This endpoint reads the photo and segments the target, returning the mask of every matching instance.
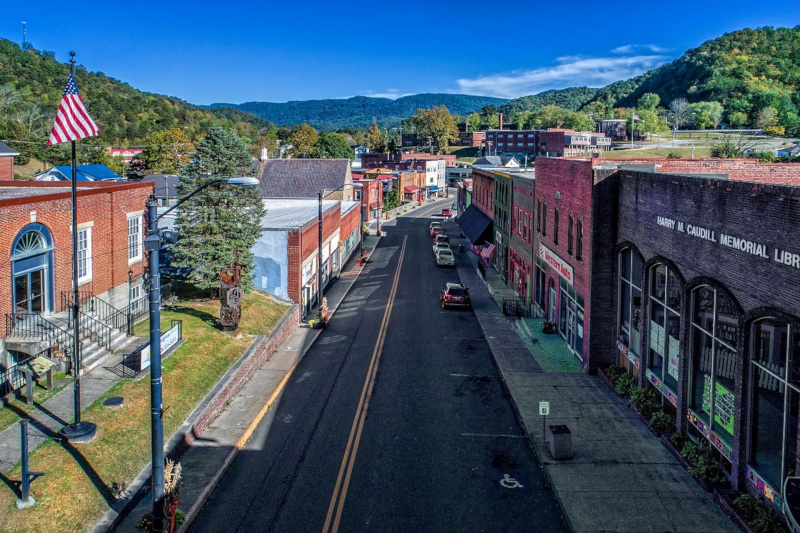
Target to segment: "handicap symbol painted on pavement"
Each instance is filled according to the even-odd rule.
[[[504,474],[503,479],[500,480],[500,484],[505,488],[511,489],[522,488],[525,487],[514,478],[509,476],[509,474]]]

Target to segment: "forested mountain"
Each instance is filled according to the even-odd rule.
[[[514,99],[501,106],[501,110],[507,113],[512,113],[526,111],[537,111],[541,108],[547,105],[555,105],[571,111],[577,111],[585,104],[593,99],[597,93],[599,89],[587,87],[575,87],[557,90],[550,90],[537,94]]]
[[[673,61],[638,77],[614,83],[600,90],[591,101],[606,104],[609,108],[634,106],[644,93],[654,93],[660,95],[662,106],[677,98],[686,98],[689,102],[716,101],[723,105],[726,122],[732,123],[732,114],[745,125],[755,126],[766,108],[774,114],[777,125],[785,127],[787,133],[800,134],[800,119],[798,113],[800,100],[800,26],[792,28],[776,28],[743,29],[706,42]]]
[[[100,129],[100,137],[80,144],[84,148],[89,145],[114,145],[123,147],[139,145],[151,133],[176,127],[184,130],[192,138],[207,131],[210,126],[217,125],[232,128],[248,142],[255,139],[261,130],[275,127],[259,117],[239,110],[227,109],[205,109],[188,103],[177,98],[139,91],[125,83],[109,77],[101,72],[90,72],[80,64],[76,70],[76,81],[87,108]],[[12,41],[0,39],[0,138],[25,155],[56,162],[65,160],[66,149],[62,146],[44,147],[68,77],[69,64],[57,61],[53,52],[24,49]]]
[[[212,104],[212,108],[220,108],[231,107],[252,113],[281,126],[294,126],[305,123],[321,130],[361,129],[369,127],[375,120],[381,128],[398,126],[401,120],[412,116],[420,108],[426,109],[434,106],[445,105],[452,114],[465,115],[489,105],[500,105],[508,101],[500,98],[452,94],[431,94],[407,95],[395,100],[360,96],[344,99],[334,99],[299,101],[292,101],[284,103],[258,102],[248,102],[240,104]]]

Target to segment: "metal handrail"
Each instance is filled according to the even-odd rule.
[[[80,298],[81,304],[81,312],[91,316],[107,326],[129,334],[130,328],[130,319],[127,309],[120,310],[96,296],[93,295],[85,300]],[[72,305],[72,292],[61,292],[62,311],[66,309],[71,313]]]
[[[78,319],[78,327],[80,334],[89,339],[96,342],[107,349],[111,351],[111,337],[112,327],[79,310]],[[68,324],[72,327],[74,316],[73,310],[70,306],[68,313]]]
[[[10,367],[0,373],[0,395],[4,396],[19,389],[24,385],[25,373],[20,370],[21,366],[29,362],[35,358],[31,356],[14,364]]]
[[[5,337],[16,335],[35,338],[41,341],[48,341],[64,354],[68,364],[71,366],[74,354],[73,347],[73,335],[56,324],[35,313],[14,313],[5,315]],[[79,339],[77,345],[79,349],[83,346]]]
[[[62,291],[60,295],[60,307],[59,311],[66,311],[72,304],[72,291],[68,292]],[[78,291],[78,298],[81,303],[91,299],[95,296],[92,291]]]

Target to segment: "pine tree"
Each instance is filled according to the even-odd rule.
[[[236,263],[242,265],[242,286],[247,292],[252,286],[253,246],[261,233],[261,220],[265,212],[259,190],[239,188],[216,183],[179,207],[176,223],[180,237],[173,249],[173,266],[192,268],[189,278],[198,288],[213,291],[219,287],[219,273],[222,267]],[[217,127],[210,129],[208,135],[200,141],[181,177],[181,192],[185,195],[213,179],[243,176],[251,169],[252,161],[244,142],[233,133]]]

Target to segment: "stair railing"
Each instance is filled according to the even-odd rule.
[[[73,337],[71,333],[52,322],[35,313],[16,313],[5,315],[5,337],[17,336],[49,342],[52,347],[64,354],[68,368],[72,367],[74,354],[73,347]],[[81,349],[82,343],[78,339],[77,345]]]

